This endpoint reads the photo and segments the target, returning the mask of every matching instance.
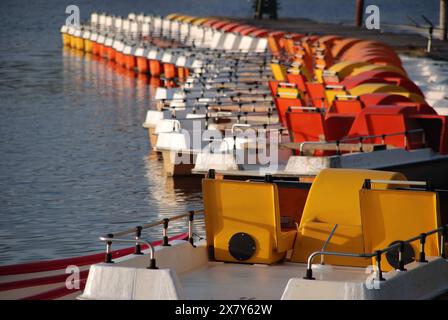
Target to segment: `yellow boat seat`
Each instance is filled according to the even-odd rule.
[[[344,90],[340,89],[326,89],[325,92],[325,97],[327,101],[329,106],[332,106],[336,96],[344,96],[348,95],[348,92]],[[345,98],[340,98],[343,99]]]
[[[277,89],[277,97],[282,98],[291,99],[295,99],[300,98],[300,92],[297,87],[288,86],[284,87],[280,86]]]
[[[201,25],[205,22],[209,20],[209,18],[199,18],[197,19],[191,23],[194,25]]]
[[[284,258],[288,250],[292,249],[296,235],[296,230],[284,232],[281,229],[278,190],[274,183],[204,179],[202,183],[204,202],[207,244],[213,254],[214,259],[218,261],[248,263],[272,264]]]
[[[187,23],[191,23],[195,20],[199,18],[194,16],[189,16],[185,18],[184,18],[182,22]]]
[[[349,90],[350,94],[354,96],[359,96],[364,94],[379,93],[387,93],[404,96],[410,99],[411,101],[419,103],[425,103],[425,99],[421,95],[414,93],[410,92],[406,89],[402,87],[394,85],[381,83],[366,83],[357,86]]]
[[[165,19],[171,20],[175,20],[176,18],[180,16],[180,14],[176,13],[172,13],[174,14],[170,14],[165,17]]]
[[[360,67],[354,69],[352,73],[348,74],[351,76],[355,76],[362,73],[369,71],[377,70],[390,71],[398,73],[406,77],[407,77],[407,75],[405,71],[395,66],[387,65],[373,64],[369,64],[364,66]]]
[[[291,259],[294,262],[306,263],[310,254],[316,251],[321,251],[323,246],[335,225],[339,224],[329,242],[325,250],[330,251],[356,253],[367,253],[365,249],[359,200],[359,191],[366,179],[399,180],[406,180],[405,176],[400,173],[381,171],[349,169],[323,169],[318,175],[311,186],[300,223]],[[353,258],[330,256],[325,256],[325,263],[348,266],[366,266],[371,263],[370,259]],[[391,187],[388,185],[377,186],[384,189]]]
[[[280,64],[280,63],[275,62],[271,62],[270,67],[275,80],[277,81],[286,82],[287,80],[287,75],[286,68],[285,66]]]
[[[369,63],[365,62],[364,62],[343,61],[345,62],[340,62],[335,64],[328,68],[328,72],[329,71],[336,74],[340,80],[343,80],[355,70],[369,65]]]
[[[362,225],[365,247],[366,252],[373,252],[390,246],[393,242],[401,240],[407,240],[425,232],[438,228],[440,224],[440,218],[438,210],[437,198],[437,194],[431,191],[370,189],[363,189],[359,191]],[[438,256],[439,252],[438,235],[434,234],[426,237],[425,250],[426,254],[432,256]],[[397,268],[397,260],[386,254],[386,258],[383,256],[381,263],[382,270],[389,271]],[[414,241],[410,246],[413,250],[414,258],[418,259],[419,255],[420,245],[419,241]],[[409,256],[405,258],[405,262],[410,262],[412,257]],[[389,259],[394,259],[393,265],[390,264]]]

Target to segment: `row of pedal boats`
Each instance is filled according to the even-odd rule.
[[[82,38],[85,30],[144,47],[144,54],[158,49],[158,56],[146,57],[147,70],[138,66],[138,54],[126,65],[127,54],[115,61],[138,72],[156,71],[153,75],[178,80],[179,87],[156,89],[154,109],[149,110],[145,123],[153,148],[162,154],[169,175],[205,174],[202,184],[204,209],[190,212],[99,237],[106,247],[105,253],[83,257],[0,267],[0,297],[6,299],[244,299],[429,299],[439,297],[448,291],[447,237],[448,233],[448,196],[442,188],[447,149],[445,119],[428,105],[419,89],[409,80],[395,51],[380,43],[332,36],[314,36],[262,30],[229,21],[172,14],[166,17],[130,14],[126,19],[94,13],[88,25],[76,27],[76,33],[62,27],[63,43],[87,52],[96,40]],[[172,220],[185,220],[186,232],[174,235],[169,232]],[[161,230],[161,241],[146,241],[145,232],[153,227]],[[205,239],[197,236],[197,219],[205,220]],[[261,163],[260,154],[269,160],[276,159],[277,163]],[[110,48],[91,50],[96,56]],[[255,155],[256,163],[245,163],[251,155]],[[80,271],[67,274],[68,268],[74,266]],[[172,57],[169,61],[161,59],[167,53]],[[233,163],[242,154],[243,163]],[[128,243],[133,247],[117,249]]]
[[[111,32],[111,25],[130,25],[135,32],[128,36],[135,45],[129,47],[132,53],[122,60],[131,59],[130,68],[171,79],[176,77],[185,81],[179,88],[158,88],[154,97],[157,106],[148,111],[143,127],[147,128],[152,147],[163,155],[167,175],[205,174],[209,169],[215,169],[219,174],[245,177],[260,176],[267,172],[276,176],[312,177],[325,167],[383,169],[399,170],[413,179],[428,179],[436,186],[443,187],[448,179],[440,172],[446,172],[447,133],[446,116],[438,115],[434,108],[428,105],[421,90],[408,77],[397,54],[383,43],[333,36],[311,36],[259,29],[229,21],[177,15],[169,15],[166,19],[154,18],[154,24],[147,23],[149,16],[131,14],[130,22],[126,24],[122,18],[92,16],[92,26],[102,20],[111,41],[118,37],[120,43],[127,32],[117,27]],[[63,33],[64,43],[76,43],[73,36],[67,41],[67,34]],[[167,44],[171,47],[162,49],[155,42]],[[100,44],[106,52],[115,49]]]

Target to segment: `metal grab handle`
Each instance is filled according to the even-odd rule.
[[[99,238],[101,242],[106,242],[107,244],[106,254],[110,256],[110,251],[111,243],[115,242],[126,243],[132,243],[145,244],[149,247],[150,251],[150,263],[148,267],[148,269],[157,269],[155,257],[155,250],[151,243],[147,241],[139,239],[124,239],[109,237],[105,237],[103,236]]]
[[[350,99],[359,100],[359,96],[353,95],[347,95],[339,94],[335,96],[336,101],[337,100],[342,99]]]
[[[278,83],[278,86],[285,87],[290,87],[294,88],[298,86],[297,85],[292,83],[285,82],[282,82]]]
[[[364,140],[376,138],[382,138],[382,142],[384,145],[384,141],[386,137],[402,135],[404,135],[405,141],[406,146],[407,144],[407,135],[412,133],[416,133],[418,132],[422,134],[422,143],[426,143],[425,133],[423,129],[414,129],[402,132],[390,133],[378,135],[371,135],[363,136],[348,138],[344,138],[340,140],[328,141],[321,141],[317,143],[326,144],[334,143],[339,144],[344,142],[355,141],[359,141],[360,147],[362,152],[362,148],[364,141]],[[318,142],[313,142],[316,143]]]
[[[232,112],[220,111],[216,112],[216,115],[212,117],[229,117],[233,115]]]
[[[327,143],[325,142],[313,141],[304,141],[306,142],[301,142],[299,146],[299,152],[300,156],[303,156],[303,149],[305,145],[312,145],[314,144],[319,145],[323,143]]]
[[[321,112],[322,110],[322,108],[320,108],[312,106],[291,106],[287,108],[289,109],[287,110],[307,110]]]
[[[427,186],[428,183],[425,181],[414,181],[396,180],[379,180],[381,179],[376,180],[366,179],[366,181],[368,181],[371,183],[389,184],[404,185],[426,186]]]
[[[381,266],[380,262],[381,260],[381,255],[390,251],[396,248],[400,248],[401,256],[399,270],[402,271],[407,271],[404,267],[403,252],[405,243],[410,243],[419,240],[421,245],[420,260],[421,263],[428,262],[425,260],[424,245],[427,236],[440,233],[440,256],[445,259],[447,259],[447,255],[445,246],[448,235],[448,225],[442,225],[441,227],[429,231],[404,241],[400,241],[385,248],[381,249],[369,254],[367,253],[351,253],[339,252],[317,251],[310,254],[307,261],[307,270],[304,279],[310,280],[314,280],[312,268],[312,262],[316,256],[322,255],[326,255],[343,257],[366,258],[370,258],[375,257],[378,270],[377,271],[377,277],[378,281],[383,281]]]
[[[295,61],[296,62],[294,62],[290,65],[293,67],[301,67],[303,64],[300,62]]]
[[[363,254],[349,253],[339,252],[321,251],[318,251],[311,253],[309,257],[308,256],[306,274],[304,278],[304,279],[309,280],[316,280],[313,276],[312,267],[312,263],[315,257],[325,255],[344,257],[368,258],[369,258],[373,256],[373,254]]]
[[[235,123],[237,124],[233,124],[231,129],[232,135],[235,131],[235,128],[246,128],[251,127],[251,124],[243,124]],[[241,132],[244,130],[240,129]]]
[[[338,224],[335,224],[333,228],[325,242],[323,246],[322,247],[321,252],[325,252],[325,250],[329,242],[333,236],[338,226]],[[324,265],[324,255],[321,255],[321,265]]]
[[[343,85],[327,85],[326,84],[325,89],[345,89],[345,86]]]
[[[185,107],[173,106],[166,105],[161,108],[163,110],[167,110],[171,112],[173,115],[173,111],[175,114],[175,112],[180,110],[182,111],[186,109]]]

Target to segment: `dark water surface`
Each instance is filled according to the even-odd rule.
[[[75,4],[80,7],[82,20],[86,20],[92,11],[97,10],[124,15],[131,11],[162,14],[177,12],[199,15],[249,16],[250,12],[250,1],[188,0],[137,0],[71,1],[59,0],[43,1],[1,0],[0,6],[0,264],[7,264],[80,255],[104,248],[96,239],[104,233],[201,207],[200,189],[190,179],[166,179],[162,172],[162,163],[149,153],[149,145],[146,131],[141,128],[150,100],[151,89],[143,79],[115,72],[112,66],[61,48],[59,30],[66,18],[65,11],[66,5]],[[297,16],[329,21],[350,20],[353,15],[353,0],[304,1],[281,0],[282,8],[278,14],[285,16]],[[384,1],[366,1],[391,7],[381,12],[383,21],[406,22],[406,14],[418,15],[423,13],[432,19],[436,17],[438,1]]]

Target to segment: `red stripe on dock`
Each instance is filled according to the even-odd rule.
[[[56,283],[65,282],[66,280],[71,274],[61,274],[47,277],[35,278],[16,281],[4,283],[0,283],[0,291],[5,291],[38,286],[52,284]],[[79,275],[80,279],[86,279],[90,270],[84,270],[86,271],[81,271]]]
[[[63,297],[78,291],[80,291],[84,289],[86,283],[86,279],[82,279],[84,280],[80,280],[80,288],[78,289],[69,289],[65,286],[59,287],[45,292],[30,296],[19,299],[22,300],[51,300]]]
[[[89,265],[101,262],[104,260],[104,253],[99,253],[86,256],[72,258],[53,260],[12,265],[0,266],[0,276],[13,275],[41,272],[65,269],[70,265],[82,266]],[[115,259],[130,254],[134,253],[134,247],[129,247],[131,248],[120,249],[112,251],[112,257]],[[170,241],[175,240],[181,240],[188,237],[187,233],[183,233],[169,238]],[[162,244],[162,239],[151,243],[154,246],[158,246]],[[147,246],[142,246],[142,249],[147,249]]]

